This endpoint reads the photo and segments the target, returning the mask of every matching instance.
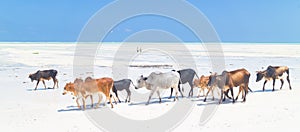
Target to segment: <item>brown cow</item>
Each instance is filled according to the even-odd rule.
[[[233,102],[234,104],[235,100],[233,91],[233,87],[240,87],[239,94],[242,90],[243,102],[247,101],[246,100],[246,96],[248,92],[248,86],[249,82],[250,74],[246,69],[237,69],[239,70],[229,71],[231,72],[225,71],[223,71],[221,75],[211,75],[210,78],[208,85],[211,86],[219,86],[217,87],[221,88],[221,97],[219,101],[219,103],[221,103],[223,98],[223,95],[225,91],[230,90],[232,96]],[[206,98],[205,99],[206,101]]]
[[[286,66],[268,66],[268,68],[266,70],[262,71],[257,71],[257,77],[256,82],[260,81],[263,77],[265,80],[265,81],[263,85],[263,92],[265,89],[265,85],[269,80],[273,80],[273,90],[271,91],[274,91],[275,84],[275,80],[278,79],[280,79],[281,83],[281,87],[280,88],[281,90],[284,83],[284,79],[283,81],[284,75],[284,73],[288,73],[287,74],[286,78],[289,84],[290,91],[292,89],[291,86],[289,76],[289,68]]]
[[[76,101],[79,108],[80,108],[78,101],[79,98],[82,98],[83,103],[83,107],[84,109],[86,108],[85,103],[85,99],[89,96],[91,96],[91,101],[93,105],[93,102],[93,100],[92,95],[97,93],[99,97],[98,104],[97,102],[96,107],[97,109],[102,99],[102,97],[101,93],[102,93],[106,96],[106,100],[104,104],[105,106],[108,98],[113,109],[113,105],[111,102],[111,98],[110,94],[112,91],[113,84],[113,80],[110,78],[106,78],[92,79],[91,77],[87,77],[83,83],[83,80],[81,79],[76,79],[73,84],[72,86],[72,83],[67,83],[65,87],[65,92],[62,94],[64,95],[68,92],[69,92],[73,93],[76,98],[77,96],[77,100]],[[116,99],[115,102],[116,104]],[[92,104],[92,108],[93,106]]]
[[[80,99],[82,99],[83,105],[83,110],[85,110],[85,97],[86,93],[84,89],[79,85],[82,85],[83,84],[83,80],[82,79],[78,79],[78,78],[74,80],[74,83],[70,82],[66,84],[64,88],[64,92],[61,94],[66,95],[68,93],[72,93],[70,94],[74,96],[73,99],[76,98],[76,102],[79,109],[81,109],[80,105],[78,101]]]
[[[194,81],[194,85],[192,86],[197,87],[199,88],[199,92],[197,97],[199,98],[200,96],[201,90],[203,94],[203,96],[204,96],[206,97],[209,93],[211,90],[211,88],[216,88],[214,87],[210,87],[208,86],[209,78],[211,76],[205,76],[203,75],[199,78],[201,79],[195,79]],[[213,97],[213,101],[214,100],[214,96],[213,91],[214,91],[213,89],[211,93]],[[208,90],[206,94],[204,94],[204,90],[206,89]],[[218,94],[219,96],[219,91]]]

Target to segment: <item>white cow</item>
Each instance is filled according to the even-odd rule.
[[[161,104],[161,99],[159,91],[159,89],[165,89],[172,88],[175,90],[175,94],[174,101],[178,100],[178,85],[180,77],[179,73],[175,71],[171,71],[171,72],[164,73],[160,72],[153,72],[147,77],[143,77],[143,75],[140,76],[140,79],[137,80],[137,84],[138,84],[136,89],[144,87],[146,87],[146,89],[151,90],[151,92],[147,103],[145,104],[148,105],[151,98],[155,91],[157,93],[159,97],[159,101]]]

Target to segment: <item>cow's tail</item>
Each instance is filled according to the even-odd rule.
[[[136,84],[135,86],[132,80],[130,79],[131,84],[135,87],[136,90],[137,88]]]
[[[251,92],[253,92],[250,88],[248,85],[248,90]]]
[[[290,75],[289,74],[289,69],[288,67],[286,71],[287,75],[288,80]]]
[[[195,74],[197,78],[198,80],[199,78],[199,77],[196,72]]]

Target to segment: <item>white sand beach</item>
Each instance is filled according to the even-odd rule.
[[[98,131],[100,130],[86,115],[84,111],[77,109],[75,100],[69,95],[62,95],[64,85],[68,82],[72,82],[79,75],[73,75],[73,62],[76,45],[75,43],[0,43],[0,72],[1,82],[0,89],[2,90],[0,98],[0,123],[2,131]],[[217,107],[216,112],[206,124],[199,124],[200,120],[200,116],[205,106],[212,102],[210,96],[207,102],[203,102],[204,97],[196,98],[198,89],[194,89],[194,97],[189,100],[194,102],[194,106],[189,115],[179,125],[174,128],[175,131],[276,131],[297,131],[300,127],[298,124],[300,121],[300,89],[299,85],[300,73],[300,44],[233,44],[227,43],[222,45],[225,62],[225,69],[229,71],[241,68],[247,69],[251,74],[249,86],[254,92],[248,94],[246,103],[242,103],[240,98],[234,105],[229,99]],[[162,104],[157,103],[157,96],[154,94],[151,105],[146,106],[143,104],[147,99],[150,92],[145,89],[140,89],[136,90],[132,86],[130,90],[145,94],[145,98],[141,99],[136,99],[133,93],[131,103],[119,103],[111,110],[119,115],[129,119],[140,120],[146,120],[155,118],[161,116],[171,110],[175,103],[170,99],[166,99],[169,95],[170,91],[166,90],[162,92],[163,100]],[[162,52],[153,50],[143,53],[135,53],[136,48],[132,49],[136,57],[132,59],[131,66],[128,66],[128,78],[132,79],[135,84],[139,76],[143,74],[145,76],[154,71],[168,71],[175,69],[188,68],[183,65],[178,65],[168,56],[164,53],[175,52],[182,56],[180,49],[168,44],[171,50]],[[95,78],[106,77],[113,77],[112,68],[115,61],[123,61],[113,59],[120,45],[117,43],[107,43],[98,48],[94,63],[94,70],[82,72],[82,76],[90,76],[92,71]],[[270,65],[287,65],[290,69],[290,74],[291,84],[293,89],[289,90],[287,80],[280,91],[280,80],[276,81],[275,87],[276,91],[272,92],[272,82],[266,83],[266,91],[262,92],[263,81],[255,82],[256,76],[256,71],[265,69]],[[185,60],[188,64],[193,58],[196,63],[198,76],[205,75],[209,75],[212,70],[210,59],[205,48],[200,44],[185,44],[193,57]],[[54,69],[58,70],[59,89],[44,89],[42,83],[39,84],[38,90],[33,91],[37,81],[31,82],[28,75],[42,69]],[[87,109],[87,111],[100,111],[104,109],[110,109],[109,105],[94,109]],[[52,80],[45,82],[48,87],[54,86]],[[120,94],[121,99],[124,100],[127,92],[123,91]],[[185,96],[187,96],[188,88],[185,88]],[[141,46],[144,51],[148,51],[145,47]],[[237,88],[234,88],[236,97],[237,92]],[[157,67],[146,67],[149,66],[157,65]],[[142,65],[146,66],[144,67],[138,67]],[[139,100],[145,100],[141,103]]]

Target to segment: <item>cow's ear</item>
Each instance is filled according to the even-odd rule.
[[[143,80],[147,80],[149,78],[145,77],[144,76]]]

